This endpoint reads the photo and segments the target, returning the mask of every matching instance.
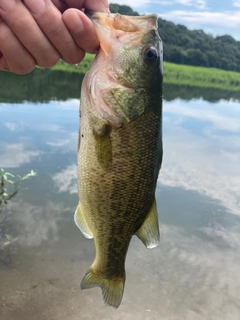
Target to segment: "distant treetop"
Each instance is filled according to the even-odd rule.
[[[132,10],[132,8],[126,5],[120,5],[115,3],[111,3],[110,6],[110,11],[113,13],[119,13],[123,15],[136,16],[140,15],[139,14],[138,12]]]

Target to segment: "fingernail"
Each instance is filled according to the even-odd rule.
[[[12,9],[16,3],[16,1],[14,0],[0,0],[0,8],[5,11],[8,11]]]
[[[45,0],[25,0],[24,3],[27,8],[33,13],[31,14],[38,14],[42,12],[46,8],[46,4]]]
[[[78,13],[74,10],[69,11],[68,15],[69,14],[71,14],[71,19],[68,19],[68,27],[72,32],[77,33],[82,31],[84,27],[81,19]]]

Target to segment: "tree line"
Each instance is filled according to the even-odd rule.
[[[172,22],[159,18],[158,19],[158,30],[164,45],[164,60],[170,62],[188,65],[210,67],[240,72],[240,41],[236,41],[232,36],[226,35],[214,37],[210,34],[206,34],[203,30],[189,30],[185,25],[177,24],[177,25]],[[137,11],[133,11],[131,7],[124,5],[120,5],[113,3],[115,4],[110,4],[110,10],[113,14],[117,12],[124,15],[131,15],[135,16],[139,15]]]

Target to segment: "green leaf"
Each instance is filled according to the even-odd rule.
[[[5,182],[15,185],[17,185],[17,183],[16,182],[12,180],[6,179]]]
[[[16,177],[12,174],[8,172],[6,172],[4,173],[8,176],[10,176],[14,178]]]
[[[9,234],[5,234],[6,237],[9,241],[12,240],[12,236]]]
[[[17,194],[18,190],[17,190],[12,194],[5,197],[5,198],[7,201],[11,199]]]
[[[37,175],[37,173],[32,170],[31,169],[30,173],[29,173],[21,178],[21,180],[25,180],[29,178]]]
[[[8,241],[4,243],[3,246],[4,247],[5,247],[10,244],[11,244],[11,241]]]

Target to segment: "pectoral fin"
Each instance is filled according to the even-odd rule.
[[[95,139],[95,146],[97,158],[102,167],[106,170],[110,170],[112,163],[112,149],[111,140],[109,134],[109,127],[107,124],[99,125],[95,124],[93,131],[93,132]]]
[[[146,218],[136,234],[138,237],[143,243],[147,248],[152,248],[156,247],[159,243],[159,228],[157,210],[156,205],[156,201],[154,198],[154,201],[150,210]]]
[[[85,217],[83,212],[81,203],[79,201],[79,203],[76,209],[74,216],[74,220],[76,224],[82,232],[86,238],[91,239],[93,238],[93,236],[92,232],[87,224]]]

